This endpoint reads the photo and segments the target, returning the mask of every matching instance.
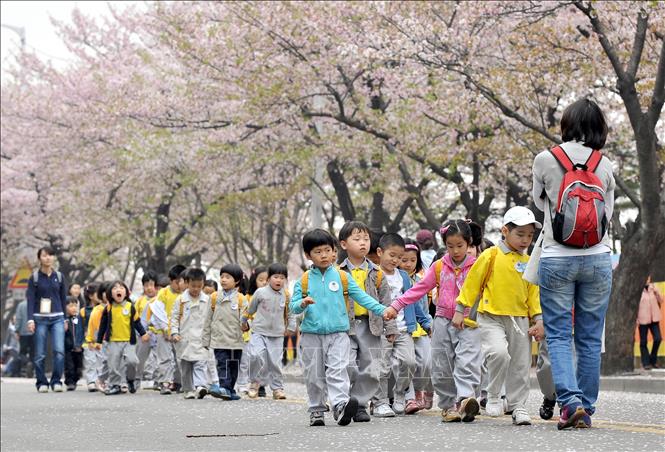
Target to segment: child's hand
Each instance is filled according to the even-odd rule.
[[[464,329],[464,314],[460,312],[455,312],[454,317],[453,315],[452,323],[454,327],[460,330]]]
[[[538,320],[528,331],[529,336],[530,336],[534,337],[536,341],[540,342],[544,339],[545,335],[544,328],[542,320]]]
[[[393,334],[389,335],[387,335],[386,338],[389,343],[394,343],[397,337],[397,335]]]
[[[179,342],[181,338],[180,337],[179,335],[175,335],[171,336],[171,341],[175,343]]]
[[[241,326],[241,330],[244,332],[250,331],[249,330],[250,328],[248,323],[246,322],[242,322]]]
[[[288,336],[292,336],[296,335],[295,331],[293,331],[286,329],[288,330],[286,330],[284,335],[288,337]]]
[[[147,333],[142,336],[141,337],[142,342],[146,343],[147,342],[150,340],[150,335]]]
[[[97,343],[94,343],[93,345],[92,343],[92,347],[96,350],[101,350],[102,346],[102,344]]]
[[[315,302],[312,298],[308,296],[302,300],[301,305],[300,305],[302,309],[304,309],[309,305],[315,304]]]
[[[394,308],[390,307],[389,307],[384,310],[383,317],[384,320],[387,321],[394,319],[397,317],[397,312]]]

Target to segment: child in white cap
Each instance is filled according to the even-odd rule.
[[[457,309],[452,321],[455,327],[464,329],[464,309],[473,306],[479,296],[477,321],[481,337],[481,347],[487,363],[489,381],[486,414],[494,417],[503,415],[504,410],[500,394],[505,381],[507,408],[512,414],[513,423],[517,425],[531,425],[531,420],[525,407],[529,392],[529,372],[531,361],[531,335],[540,341],[544,335],[538,287],[523,279],[522,275],[529,259],[526,251],[533,239],[536,228],[543,228],[532,212],[525,207],[517,206],[508,210],[504,216],[502,231],[504,238],[499,244],[484,251],[479,257],[467,276],[457,301]]]

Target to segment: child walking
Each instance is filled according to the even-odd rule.
[[[190,268],[185,274],[184,280],[187,286],[186,290],[177,298],[173,308],[171,328],[171,336],[176,348],[176,354],[180,368],[182,385],[185,399],[203,398],[208,393],[206,370],[209,355],[208,350],[203,347],[202,338],[204,320],[209,309],[210,298],[202,291],[205,280],[205,272],[199,268]]]
[[[532,242],[535,228],[543,228],[529,209],[515,205],[504,214],[502,233],[505,239],[496,246],[483,252],[469,273],[458,298],[452,325],[465,332],[464,323],[465,312],[479,296],[478,319],[482,351],[486,358],[489,379],[486,412],[491,417],[501,416],[505,410],[499,395],[505,381],[507,411],[512,412],[513,423],[517,425],[531,425],[531,419],[525,407],[529,392],[529,372],[531,361],[531,335],[539,341],[544,337],[544,332],[538,291],[538,287],[523,279],[522,274],[530,257],[524,253]],[[489,274],[482,292],[483,282]],[[534,326],[529,328],[530,321]]]
[[[379,417],[390,417],[405,414],[406,404],[406,393],[411,383],[416,367],[415,349],[412,335],[419,323],[425,331],[429,332],[431,325],[431,318],[422,308],[421,304],[411,304],[396,316],[396,324],[397,334],[382,339],[382,350],[381,371],[379,387],[372,400],[374,408],[373,415]],[[408,273],[397,268],[405,251],[405,243],[400,235],[393,233],[382,235],[377,252],[380,260],[380,267],[383,272],[391,290],[391,299],[395,300],[412,286]],[[391,408],[389,403],[388,388],[391,370],[394,376],[395,382],[393,390],[394,401]]]
[[[296,315],[304,313],[301,326],[300,353],[309,400],[310,426],[325,426],[324,413],[329,410],[325,394],[329,395],[334,417],[338,424],[344,426],[349,424],[358,410],[358,400],[349,396],[349,378],[347,368],[349,364],[350,344],[348,332],[350,328],[349,311],[349,296],[376,315],[382,315],[385,307],[361,290],[353,279],[334,267],[335,257],[335,238],[325,230],[317,229],[308,232],[303,236],[302,243],[306,258],[312,261],[312,266],[295,285],[293,298],[289,306],[290,311]]]
[[[138,363],[136,369],[135,383],[136,389],[140,389],[142,381],[146,373],[154,377],[156,369],[154,368],[146,369],[146,363],[151,356],[156,354],[155,350],[156,342],[155,333],[150,330],[147,320],[147,314],[150,310],[149,306],[155,298],[157,294],[156,286],[158,275],[154,272],[148,269],[142,277],[143,295],[135,302],[135,308],[141,320],[143,326],[149,334],[150,338],[149,342],[139,342],[136,348]]]
[[[108,376],[108,369],[106,355],[106,348],[102,343],[97,341],[102,315],[108,304],[106,296],[106,292],[109,282],[103,282],[98,285],[96,295],[98,303],[91,311],[88,323],[86,338],[85,359],[86,379],[89,392],[102,391],[106,391],[106,380]]]
[[[129,291],[124,282],[117,280],[110,284],[106,293],[107,298],[110,302],[103,312],[98,335],[98,343],[107,342],[107,360],[109,371],[109,385],[105,395],[115,395],[121,392],[120,386],[128,372],[128,367],[135,367],[138,362],[135,351],[136,337],[135,332],[138,332],[144,342],[148,342],[149,339],[131,302],[129,296]],[[127,381],[130,392],[135,392],[134,381]]]
[[[248,394],[250,398],[257,398],[260,385],[270,384],[274,399],[287,399],[284,391],[280,363],[283,347],[283,337],[289,333],[295,331],[295,317],[288,312],[288,296],[286,292],[286,286],[288,275],[287,267],[279,263],[273,263],[268,268],[268,284],[255,292],[243,318],[243,331],[249,331],[248,319],[253,315],[251,339],[246,349],[249,366],[249,376],[250,384]]]
[[[431,339],[427,332],[418,324],[412,335],[414,344],[416,359],[416,367],[413,379],[406,396],[407,400],[405,414],[414,414],[420,410],[431,409],[433,401],[433,387],[431,377]],[[421,273],[423,271],[421,253],[417,242],[411,239],[405,238],[405,249],[399,267],[409,275],[412,287],[422,280]],[[429,293],[421,298],[418,302],[425,313],[429,313]]]
[[[240,396],[236,392],[235,387],[244,344],[242,328],[242,313],[247,306],[247,300],[243,294],[245,278],[242,270],[238,264],[227,264],[220,269],[220,282],[221,290],[211,296],[210,306],[205,317],[202,339],[203,347],[214,349],[218,373],[221,399],[229,400],[239,400]]]
[[[248,387],[249,381],[249,358],[247,351],[252,333],[251,330],[243,331],[243,339],[245,343],[242,358],[240,364],[238,377],[237,381],[238,391],[241,395],[248,395],[249,391]],[[255,292],[266,285],[268,281],[268,269],[264,266],[259,266],[253,269],[249,279],[247,293],[248,303],[250,303]],[[258,397],[266,397],[265,387],[260,385],[258,393]]]
[[[66,316],[68,327],[65,333],[65,385],[68,391],[72,391],[76,389],[77,383],[81,376],[83,363],[83,343],[85,339],[83,321],[79,313],[79,302],[78,298],[71,295],[67,297]]]
[[[422,280],[391,305],[397,312],[404,307],[417,302],[431,290],[437,287],[436,311],[432,336],[432,382],[439,399],[438,404],[443,422],[472,422],[479,411],[478,400],[482,359],[480,333],[475,327],[459,330],[453,326],[452,320],[455,313],[457,297],[464,282],[475,261],[475,257],[467,255],[468,248],[480,244],[482,240],[480,225],[463,220],[452,220],[444,224],[440,231],[447,253],[441,258],[433,262]]]
[[[381,367],[381,335],[392,336],[398,333],[394,321],[384,322],[382,317],[376,315],[356,302],[353,302],[353,317],[349,334],[350,342],[350,364],[348,368],[350,383],[350,395],[358,400],[358,409],[353,422],[369,422],[371,418],[367,412],[367,403],[376,392],[376,388],[379,383]],[[366,257],[371,246],[370,229],[366,224],[358,221],[349,221],[342,226],[339,233],[340,246],[348,255],[338,268],[349,273],[359,287],[374,299],[387,307],[391,301],[390,287],[379,266],[374,264]]]

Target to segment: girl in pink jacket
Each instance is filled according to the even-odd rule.
[[[467,220],[451,220],[444,224],[440,232],[447,251],[443,258],[432,263],[422,280],[391,304],[391,308],[398,311],[409,305],[417,302],[431,290],[437,287],[436,312],[433,327],[431,344],[432,350],[432,381],[434,389],[438,396],[443,422],[471,422],[479,412],[478,395],[481,376],[482,356],[479,331],[475,328],[456,329],[452,324],[452,318],[455,313],[457,297],[469,271],[475,261],[475,257],[467,255],[468,247],[481,245],[482,239],[482,231],[480,226]]]
[[[640,337],[640,351],[642,364],[644,369],[648,370],[659,367],[657,363],[658,350],[661,342],[661,336],[659,323],[661,319],[661,312],[662,296],[651,282],[651,278],[649,277],[642,293],[639,308],[637,320]],[[650,329],[653,340],[651,353],[650,354],[647,345],[648,332]]]

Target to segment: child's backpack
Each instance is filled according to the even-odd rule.
[[[39,270],[34,270],[31,277],[31,280],[35,288],[36,289],[38,285],[38,276]],[[64,283],[63,282],[63,280],[62,273],[56,270],[54,270],[57,276],[57,279],[60,284]]]
[[[574,164],[566,153],[560,146],[556,146],[550,151],[564,171],[564,175],[559,190],[559,194],[554,217],[552,221],[553,237],[558,243],[575,248],[588,248],[600,243],[606,232],[608,222],[605,209],[605,191],[601,182],[595,172],[602,158],[602,154],[597,150],[593,150],[584,164]]]
[[[250,297],[242,294],[243,293],[237,292],[238,300],[238,311],[242,312],[244,310],[243,305],[246,309],[246,305],[248,302]],[[211,315],[215,315],[214,314],[216,307],[218,295],[218,292],[214,292],[211,296],[211,301],[210,299],[211,307]]]

